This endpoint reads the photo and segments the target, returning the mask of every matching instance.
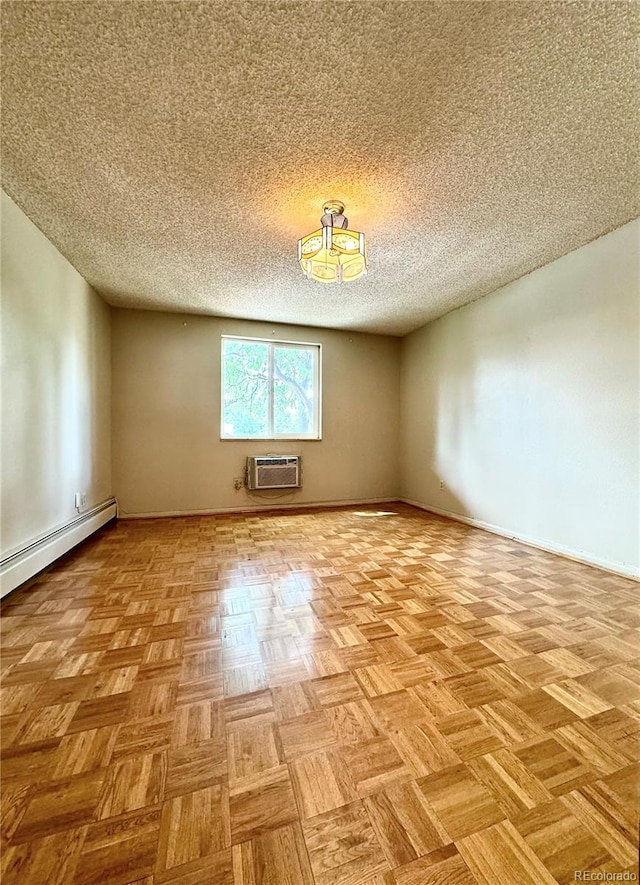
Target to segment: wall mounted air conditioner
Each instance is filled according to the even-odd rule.
[[[300,488],[302,484],[302,456],[280,455],[267,455],[265,456],[251,456],[247,458],[247,484],[249,489],[254,490],[285,488]]]

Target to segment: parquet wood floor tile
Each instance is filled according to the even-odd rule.
[[[292,786],[290,769],[285,763],[277,767],[234,781],[230,787],[229,793],[232,839],[234,845],[253,837],[299,820],[299,814]]]
[[[576,871],[637,874],[640,767],[640,610],[635,582],[400,505],[117,522],[105,529],[2,602],[0,707],[2,836],[0,866],[4,885],[493,885],[570,883]]]
[[[458,842],[458,849],[480,885],[493,885],[497,882],[518,882],[524,885],[551,885],[557,881],[535,852],[527,845],[510,821],[505,821],[469,835]]]
[[[480,830],[504,819],[506,814],[492,794],[474,774],[471,768],[462,763],[419,779],[417,783],[451,840],[455,841],[465,836]]]
[[[462,858],[454,844],[450,843],[442,849],[438,849],[408,864],[396,868],[383,879],[381,885],[477,885],[477,881]]]
[[[298,823],[270,831],[235,846],[233,850],[233,861],[234,885],[313,885],[314,880],[310,865],[308,851],[303,838],[300,826]]]
[[[514,825],[525,841],[534,851],[558,882],[567,883],[574,881],[574,869],[601,871],[615,871],[619,866],[602,844],[564,805],[551,802],[547,804],[542,804],[521,816],[514,819]]]
[[[107,885],[120,885],[150,878],[156,865],[161,815],[161,806],[148,806],[143,809],[107,819],[89,826],[82,847],[82,853],[73,879],[74,885],[92,885],[95,881]]]
[[[317,816],[303,825],[303,831],[316,885],[355,885],[382,872],[388,871],[389,867],[369,816],[360,800]]]
[[[227,849],[155,874],[156,885],[209,885],[234,885],[232,849]],[[153,885],[154,877],[149,877],[142,880],[137,881],[131,885]]]

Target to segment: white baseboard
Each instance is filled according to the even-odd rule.
[[[406,498],[399,498],[402,502],[426,511],[485,530],[490,532],[563,557],[608,571],[631,579],[640,580],[640,570],[629,564],[596,557],[583,551],[577,551],[563,545],[556,544],[545,539],[541,539],[521,534],[516,534],[502,527],[477,519],[427,505],[418,501]]]
[[[357,499],[296,503],[279,503],[277,498],[273,499],[272,503],[261,505],[252,504],[235,507],[210,509],[192,510],[166,511],[136,512],[130,513],[119,510],[119,519],[136,519],[215,515],[238,513],[246,513],[276,510],[307,509],[395,503],[401,500],[396,496],[384,498]]]
[[[0,598],[33,577],[117,515],[117,506],[115,498],[111,498],[77,517],[60,527],[5,557],[0,563]]]

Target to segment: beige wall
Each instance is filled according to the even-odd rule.
[[[398,496],[399,410],[398,398],[400,341],[396,338],[244,321],[129,310],[114,310],[112,331],[113,439],[113,471],[115,492],[122,515],[189,512],[296,504],[388,499]],[[220,336],[224,334],[322,343],[323,350],[323,438],[319,441],[220,441]],[[304,488],[298,491],[283,490],[258,493],[234,489],[233,478],[242,476],[247,455],[270,453],[303,454]]]
[[[77,517],[74,496],[77,491],[87,493],[86,510],[111,496],[110,458],[110,310],[65,259],[5,194],[2,192],[2,398],[1,462],[2,476],[1,539],[3,557]]]
[[[400,340],[379,336],[202,317],[109,309],[17,207],[2,194],[2,557],[74,519],[74,493],[87,492],[87,509],[117,494],[122,515],[391,499],[397,496],[579,557],[628,572],[638,568],[639,463],[638,414],[638,222],[633,223]],[[283,442],[220,441],[220,334],[226,334],[318,342],[323,345],[323,440]],[[242,475],[247,454],[301,452],[305,465],[304,490],[260,495],[233,488],[233,478]]]
[[[631,571],[639,566],[639,437],[638,242],[640,222],[636,221],[421,329],[404,339],[402,366],[402,436],[401,485],[403,497],[424,506],[467,517],[522,538],[611,567]]]

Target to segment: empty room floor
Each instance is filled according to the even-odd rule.
[[[640,710],[640,619],[635,582],[400,505],[117,522],[4,601],[2,671],[3,885],[386,885],[518,885],[575,882],[577,873],[637,873],[638,741]]]

